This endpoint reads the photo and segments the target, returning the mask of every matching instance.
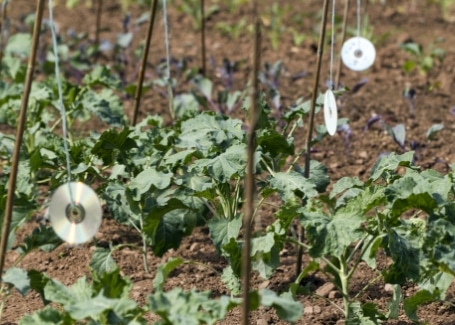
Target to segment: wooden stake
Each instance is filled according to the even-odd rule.
[[[347,25],[347,21],[349,9],[349,0],[345,0],[343,23],[341,36],[340,49],[339,53],[341,53],[341,49],[345,40]],[[342,68],[342,61],[340,56],[338,59],[337,66],[337,70],[335,80],[335,90],[338,90],[340,86],[339,82]]]
[[[202,75],[206,76],[206,50],[205,31],[205,0],[201,0],[201,44],[202,66],[201,71]]]
[[[143,84],[145,73],[148,55],[153,31],[154,23],[156,15],[157,7],[158,0],[153,0],[150,13],[150,20],[147,34],[145,47],[142,56],[142,60],[140,69],[138,79],[135,95],[134,99],[135,99],[134,113],[133,120],[133,126],[135,126],[137,122],[138,115],[141,97],[142,95]]]
[[[10,0],[4,0],[2,4],[2,14],[0,22],[0,63],[2,62],[4,54],[4,52],[7,40],[5,39],[5,35],[4,31],[6,27],[7,13],[7,8],[9,1]]]
[[[101,17],[103,5],[103,0],[98,0],[97,13],[96,18],[96,22],[95,41],[95,46],[97,46],[98,50],[96,51],[99,51],[100,43],[100,39],[101,21]]]
[[[311,146],[312,137],[314,125],[314,118],[315,112],[316,102],[318,95],[318,88],[320,76],[323,51],[325,39],[325,34],[327,18],[329,0],[324,0],[323,10],[323,14],[320,29],[320,37],[318,46],[316,72],[313,85],[312,95],[311,102],[310,119],[308,129],[307,139],[306,143],[305,164],[304,176],[309,179],[310,173],[310,168]],[[296,271],[296,277],[300,274],[302,266],[303,247],[299,245],[297,254]],[[302,242],[304,241],[304,229],[300,225],[299,230],[299,241]]]
[[[258,16],[256,0],[254,3],[254,42],[253,57],[252,86],[250,95],[251,99],[251,104],[249,114],[250,123],[249,132],[247,136],[247,163],[245,185],[245,195],[246,203],[245,205],[243,225],[244,231],[244,243],[242,255],[242,287],[243,291],[242,314],[242,325],[249,325],[249,309],[250,301],[249,297],[250,289],[251,257],[251,240],[252,224],[255,200],[255,184],[254,175],[255,171],[254,160],[254,156],[256,147],[255,140],[255,135],[258,117],[260,113],[257,103],[258,95],[258,75],[260,67],[261,28],[261,22]]]
[[[0,242],[0,276],[2,276],[5,259],[8,240],[11,223],[14,201],[15,190],[18,170],[18,166],[20,158],[20,153],[25,125],[28,102],[32,84],[35,62],[39,40],[44,8],[44,0],[37,0],[36,17],[33,32],[33,38],[31,51],[28,63],[27,71],[19,117],[16,135],[16,139],[12,159],[11,173],[9,178],[8,189],[5,212],[2,229],[2,234]]]

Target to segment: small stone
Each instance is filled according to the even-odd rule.
[[[323,297],[328,297],[329,293],[334,290],[335,287],[333,283],[328,282],[323,285],[316,290],[316,294]]]
[[[319,306],[306,306],[304,309],[304,314],[308,315],[311,314],[320,314],[322,310],[321,309]]]
[[[258,325],[268,325],[268,324],[267,320],[263,319],[258,319],[256,323]]]
[[[198,251],[199,249],[199,244],[196,242],[195,242],[190,246],[189,250],[192,252]]]
[[[337,325],[345,325],[346,324],[345,320],[338,320],[336,324]]]
[[[97,241],[99,241],[103,238],[104,234],[101,232],[97,232],[94,237]]]

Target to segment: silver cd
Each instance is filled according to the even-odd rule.
[[[337,120],[338,120],[336,100],[334,95],[332,91],[331,90],[327,90],[324,97],[324,118],[327,131],[332,137],[336,132],[337,128]]]
[[[102,215],[102,210],[100,202],[95,192],[90,187],[83,183],[79,182],[71,182],[62,185],[55,191],[50,201],[49,210],[50,221],[54,230],[61,239],[71,244],[81,244],[90,240],[96,233],[101,225]]]
[[[362,71],[367,69],[373,65],[376,56],[376,52],[373,44],[368,40],[362,37],[353,37],[346,41],[343,45],[341,51],[341,58],[345,66],[350,69],[354,71]]]

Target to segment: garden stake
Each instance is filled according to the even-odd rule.
[[[134,99],[135,99],[134,113],[133,120],[133,126],[135,126],[137,122],[138,113],[140,104],[146,67],[149,50],[152,36],[157,7],[158,0],[153,0],[150,13],[150,20],[147,34],[146,38],[146,42],[144,50],[142,54],[142,60],[138,79],[137,86]]]
[[[37,51],[44,8],[44,0],[37,0],[36,18],[33,31],[33,36],[31,52],[29,58],[25,83],[21,106],[19,116],[18,125],[16,133],[16,140],[13,153],[11,171],[9,180],[4,219],[2,227],[2,234],[0,242],[0,277],[3,273],[3,270],[7,246],[9,234],[9,229],[11,225],[12,213],[14,201],[14,195],[17,177],[20,152],[24,130],[29,97],[31,89]]]
[[[255,136],[257,121],[260,113],[257,106],[258,88],[258,76],[260,67],[261,23],[257,13],[257,5],[255,1],[254,6],[254,17],[255,27],[254,40],[253,59],[252,86],[250,95],[251,99],[250,114],[250,123],[247,146],[247,164],[245,186],[245,197],[246,201],[244,218],[243,222],[244,232],[244,243],[242,255],[242,286],[243,290],[242,313],[242,325],[249,325],[249,307],[250,301],[249,297],[251,265],[251,232],[254,209],[255,193],[254,172]]]
[[[0,62],[1,64],[3,58],[5,46],[6,46],[6,41],[5,37],[7,34],[7,29],[8,27],[6,23],[7,19],[7,6],[9,2],[9,0],[4,0],[2,4],[2,9],[1,7],[2,12],[2,16],[0,22]]]
[[[206,72],[206,52],[205,33],[205,10],[204,6],[205,4],[205,0],[201,0],[201,42],[202,62],[201,74],[205,76]]]
[[[305,165],[304,176],[309,179],[310,173],[310,165],[311,147],[312,133],[314,125],[314,119],[316,102],[318,94],[318,86],[320,77],[322,56],[323,56],[323,49],[324,45],[326,24],[327,20],[328,6],[329,0],[325,0],[323,7],[323,14],[320,29],[320,35],[318,47],[317,52],[317,61],[316,72],[313,85],[312,95],[311,102],[310,119],[309,124],[306,144]],[[302,263],[303,247],[299,245],[297,254],[296,271],[296,277],[301,271]],[[304,230],[302,226],[299,226],[298,240],[303,243],[304,237]]]
[[[342,47],[345,40],[347,24],[347,20],[349,8],[349,0],[345,0],[345,3],[342,30],[341,34],[340,51],[338,52],[341,52],[341,47]],[[340,56],[338,59],[337,66],[337,70],[335,80],[335,86],[334,90],[338,90],[340,86],[339,81],[342,68],[342,61]]]
[[[97,13],[96,18],[96,22],[95,41],[95,45],[98,49],[97,52],[99,52],[100,42],[100,37],[101,21],[101,17],[103,5],[103,0],[98,0]]]

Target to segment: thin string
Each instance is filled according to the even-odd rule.
[[[331,23],[332,25],[331,42],[330,57],[330,69],[329,86],[331,90],[334,90],[333,75],[334,55],[335,32],[335,6],[336,0],[333,0],[332,5],[332,19]]]
[[[62,126],[64,149],[66,155],[66,159],[68,179],[68,184],[71,206],[76,206],[73,200],[72,189],[69,183],[71,180],[71,170],[70,157],[68,145],[67,127],[66,120],[66,113],[64,104],[63,99],[63,94],[61,81],[60,77],[59,62],[58,49],[57,40],[54,23],[53,16],[53,1],[49,0],[49,24],[52,36],[53,47],[55,64],[55,72],[58,89],[59,100],[58,102],[62,120]]]
[[[169,106],[169,110],[172,118],[174,118],[174,109],[173,98],[172,87],[170,67],[169,33],[169,26],[167,12],[167,4],[166,0],[163,0],[163,15],[165,34],[165,38],[166,60],[166,73],[167,87]]]
[[[166,0],[163,0],[163,17],[164,21],[165,37],[166,58],[166,62],[167,66],[166,69],[167,79],[169,82],[170,76],[170,62],[169,43],[169,37],[168,24],[167,9]]]
[[[360,37],[361,30],[361,0],[357,0],[357,37]]]

